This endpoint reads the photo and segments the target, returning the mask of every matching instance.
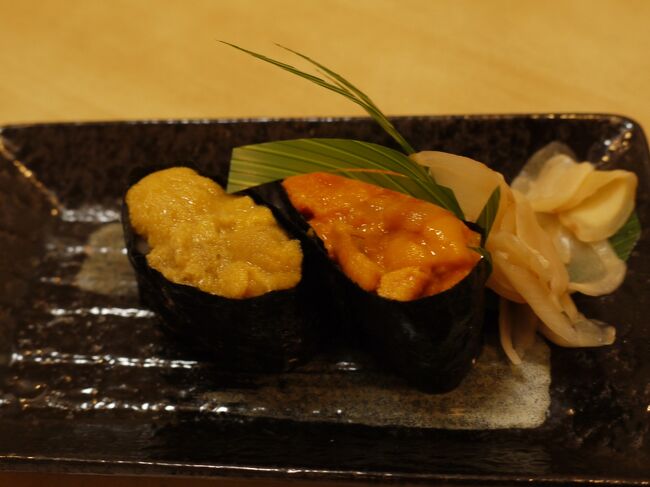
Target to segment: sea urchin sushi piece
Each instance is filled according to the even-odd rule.
[[[428,202],[363,182],[327,173],[313,173],[289,177],[282,183],[291,203],[309,224],[321,242],[333,264],[330,288],[346,293],[334,299],[341,304],[350,326],[360,329],[363,339],[378,360],[423,389],[436,392],[453,389],[470,369],[472,361],[480,351],[483,316],[484,286],[488,271],[486,261],[472,248],[480,246],[480,236],[450,212]]]
[[[285,370],[308,354],[316,336],[315,326],[305,312],[310,296],[303,279],[303,256],[300,242],[289,237],[269,208],[255,204],[250,197],[228,195],[215,182],[184,166],[150,173],[129,189],[126,195],[123,218],[128,254],[136,272],[143,300],[162,316],[166,326],[177,335],[211,352],[218,363],[230,369],[241,371],[263,370]]]

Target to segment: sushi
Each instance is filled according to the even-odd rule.
[[[287,370],[309,356],[317,340],[317,322],[311,315],[313,293],[305,276],[305,262],[300,241],[291,237],[269,208],[257,204],[248,196],[230,196],[213,181],[186,167],[175,167],[152,173],[141,179],[126,192],[123,208],[123,223],[128,256],[136,272],[142,300],[162,316],[164,326],[175,335],[207,351],[222,368],[240,371],[276,371]]]
[[[481,236],[448,211],[427,202],[377,186],[326,173],[304,174],[248,190],[246,195],[228,195],[215,182],[184,166],[153,172],[140,180],[125,193],[123,220],[128,255],[136,272],[142,300],[161,316],[164,327],[178,337],[210,352],[212,359],[223,368],[241,372],[273,372],[287,370],[310,357],[328,334],[355,336],[387,368],[423,390],[440,393],[452,389],[462,380],[480,350],[483,309],[483,287],[488,273],[483,257],[470,248],[479,245]]]
[[[447,210],[427,202],[374,185],[328,173],[310,173],[286,178],[282,185],[293,207],[311,228],[308,234],[330,261],[328,284],[342,319],[346,318],[347,326],[359,331],[363,343],[379,363],[421,389],[432,392],[444,392],[455,388],[467,373],[481,349],[484,308],[484,287],[489,271],[487,262],[474,248],[480,245],[481,236]]]

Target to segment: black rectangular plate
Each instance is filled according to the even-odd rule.
[[[650,238],[647,229],[629,261],[629,274],[623,286],[610,297],[578,300],[584,314],[617,324],[616,345],[599,349],[570,350],[553,347],[551,358],[551,405],[546,422],[536,429],[452,430],[405,427],[375,427],[358,424],[243,417],[204,411],[191,401],[197,394],[220,386],[219,372],[195,365],[181,350],[159,333],[153,318],[138,315],[138,303],[129,295],[82,292],[69,281],[83,264],[85,239],[107,221],[115,218],[131,171],[139,167],[185,162],[224,183],[233,146],[298,137],[343,137],[393,145],[374,123],[366,119],[316,119],[312,120],[221,120],[29,125],[2,127],[0,158],[0,468],[8,470],[297,479],[513,484],[535,481],[560,484],[595,481],[641,484],[650,480],[650,324],[645,307],[650,304]],[[562,114],[556,115],[405,117],[394,119],[398,129],[416,148],[441,150],[476,158],[512,177],[532,153],[551,141],[564,141],[581,158],[605,167],[632,170],[639,176],[638,211],[644,229],[650,228],[649,193],[650,158],[644,133],[635,122],[620,116]],[[254,379],[238,387],[254,387]],[[56,204],[65,211],[51,212]],[[113,407],[102,400],[110,396]]]

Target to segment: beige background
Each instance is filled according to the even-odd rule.
[[[449,114],[578,111],[623,113],[650,128],[650,0],[590,1],[474,0],[450,1],[386,0],[193,0],[70,0],[64,1],[0,0],[0,124],[48,121],[277,116],[360,115],[360,110],[349,102],[217,43],[220,38],[277,56],[285,56],[272,42],[282,43],[309,54],[357,83],[389,114]],[[157,479],[70,478],[42,475],[0,474],[0,485],[35,486],[202,486],[214,483]]]
[[[513,1],[315,0],[166,0],[76,0],[58,1],[0,0],[2,23],[0,35],[0,123],[43,121],[156,118],[339,115],[362,113],[349,102],[215,42],[224,39],[275,55],[284,55],[272,42],[285,44],[308,53],[362,86],[388,114],[426,114],[574,111],[621,112],[650,126],[650,1]]]

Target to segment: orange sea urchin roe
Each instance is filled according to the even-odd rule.
[[[380,187],[327,173],[314,173],[287,178],[283,185],[293,205],[307,220],[324,243],[331,258],[338,263],[346,275],[366,291],[373,291],[386,298],[407,301],[435,294],[450,288],[467,276],[480,259],[480,255],[470,248],[480,245],[480,237],[450,212],[431,203]]]
[[[257,205],[248,197],[227,195],[216,183],[188,168],[178,167],[152,173],[129,189],[126,198],[131,224],[138,235],[145,238],[150,248],[146,262],[172,282],[194,286],[208,293],[230,298],[243,298],[257,296],[273,290],[291,289],[301,280],[302,253],[299,241],[290,239],[279,226],[268,208]]]

